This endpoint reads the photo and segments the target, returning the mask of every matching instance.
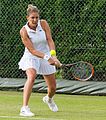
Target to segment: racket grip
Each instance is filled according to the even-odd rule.
[[[58,68],[60,68],[64,65],[60,63],[59,66],[54,65]]]
[[[60,63],[60,67],[62,67],[63,64]]]

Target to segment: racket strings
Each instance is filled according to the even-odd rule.
[[[71,72],[72,70],[73,76],[74,76],[78,79],[84,79],[88,78],[91,74],[92,73],[91,68],[88,64],[80,63],[78,64],[77,64],[71,67]]]

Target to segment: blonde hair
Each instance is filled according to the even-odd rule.
[[[27,16],[28,16],[33,12],[38,12],[39,14],[39,9],[35,6],[34,6],[31,4],[29,4],[27,10]]]

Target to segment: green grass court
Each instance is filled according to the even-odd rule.
[[[19,113],[22,103],[22,92],[6,91],[0,91],[0,120],[106,120],[106,96],[86,96],[76,95],[72,95],[56,94],[55,98],[55,102],[56,102],[59,108],[59,111],[54,113],[55,112],[50,111],[47,105],[43,103],[42,98],[46,94],[38,93],[32,93],[29,104],[30,107],[32,112],[33,112],[37,115],[34,117],[21,117],[20,118]]]

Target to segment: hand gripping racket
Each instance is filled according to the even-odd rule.
[[[66,69],[66,72],[67,70],[69,74],[73,76],[76,80],[85,81],[89,80],[93,75],[94,73],[94,69],[92,65],[93,64],[87,63],[89,62],[80,61],[75,63],[69,64],[61,64],[60,68],[65,69]]]

